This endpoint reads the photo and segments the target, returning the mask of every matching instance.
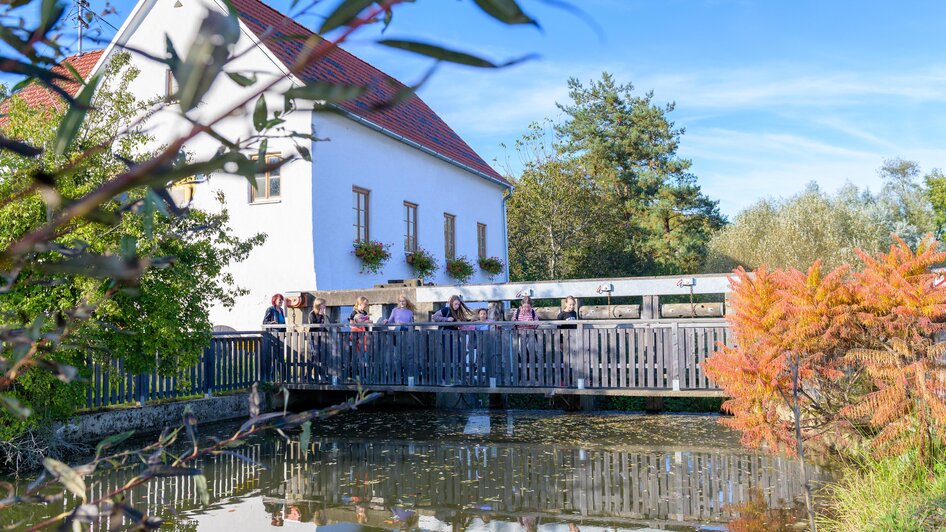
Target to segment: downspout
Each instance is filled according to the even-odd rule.
[[[509,282],[510,263],[508,257],[508,242],[507,219],[506,201],[513,195],[513,188],[509,187],[503,194],[502,209],[502,227],[504,239],[504,247],[503,251],[504,257],[504,261],[506,265],[506,282]]]

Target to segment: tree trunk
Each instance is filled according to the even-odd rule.
[[[813,532],[817,531],[811,486],[805,461],[803,440],[802,439],[799,398],[799,372],[798,361],[796,357],[792,356],[790,360],[793,386],[793,410],[795,422],[796,447],[802,472],[806,506],[808,514],[810,527]]]

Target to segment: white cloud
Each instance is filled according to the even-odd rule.
[[[656,102],[676,101],[678,105],[671,118],[687,129],[681,144],[681,155],[691,158],[706,193],[720,200],[723,211],[730,215],[764,197],[790,195],[801,191],[810,180],[831,192],[849,181],[876,189],[880,184],[875,172],[885,158],[898,156],[918,161],[926,170],[946,165],[946,150],[940,149],[938,140],[946,127],[946,67],[932,66],[908,72],[829,71],[807,66],[769,65],[759,68],[707,68],[681,73],[671,72],[672,64],[649,70],[629,67],[616,60],[577,64],[536,61],[494,73],[445,67],[420,91],[423,98],[488,160],[504,155],[498,144],[515,141],[532,121],[562,116],[555,103],[568,101],[566,81],[571,76],[584,81],[598,78],[602,70],[611,71],[619,82],[633,81],[639,93],[654,89]]]

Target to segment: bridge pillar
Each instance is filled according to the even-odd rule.
[[[507,409],[508,401],[508,394],[489,394],[489,410],[503,410]]]
[[[645,412],[650,413],[658,413],[664,410],[664,397],[645,397]]]
[[[579,409],[583,411],[592,411],[599,410],[601,405],[600,399],[602,399],[597,396],[589,395],[579,395]]]
[[[436,408],[440,410],[470,410],[480,408],[479,403],[479,398],[476,394],[464,393],[436,393]]]

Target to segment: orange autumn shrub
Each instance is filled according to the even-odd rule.
[[[824,275],[818,262],[806,272],[761,268],[752,274],[738,268],[731,279],[731,313],[728,317],[736,346],[722,347],[704,363],[703,369],[730,397],[722,407],[733,415],[722,422],[743,432],[744,445],[791,452],[795,449],[791,367],[798,364],[802,436],[808,442],[826,447],[845,448],[866,433],[879,453],[894,453],[902,450],[919,424],[925,427],[926,443],[946,434],[939,431],[946,423],[946,403],[941,402],[943,387],[942,349],[929,350],[932,336],[942,329],[946,311],[946,288],[936,284],[933,268],[946,262],[946,255],[935,240],[928,238],[914,252],[901,240],[886,253],[871,256],[858,252],[862,263],[858,272],[844,265]]]

